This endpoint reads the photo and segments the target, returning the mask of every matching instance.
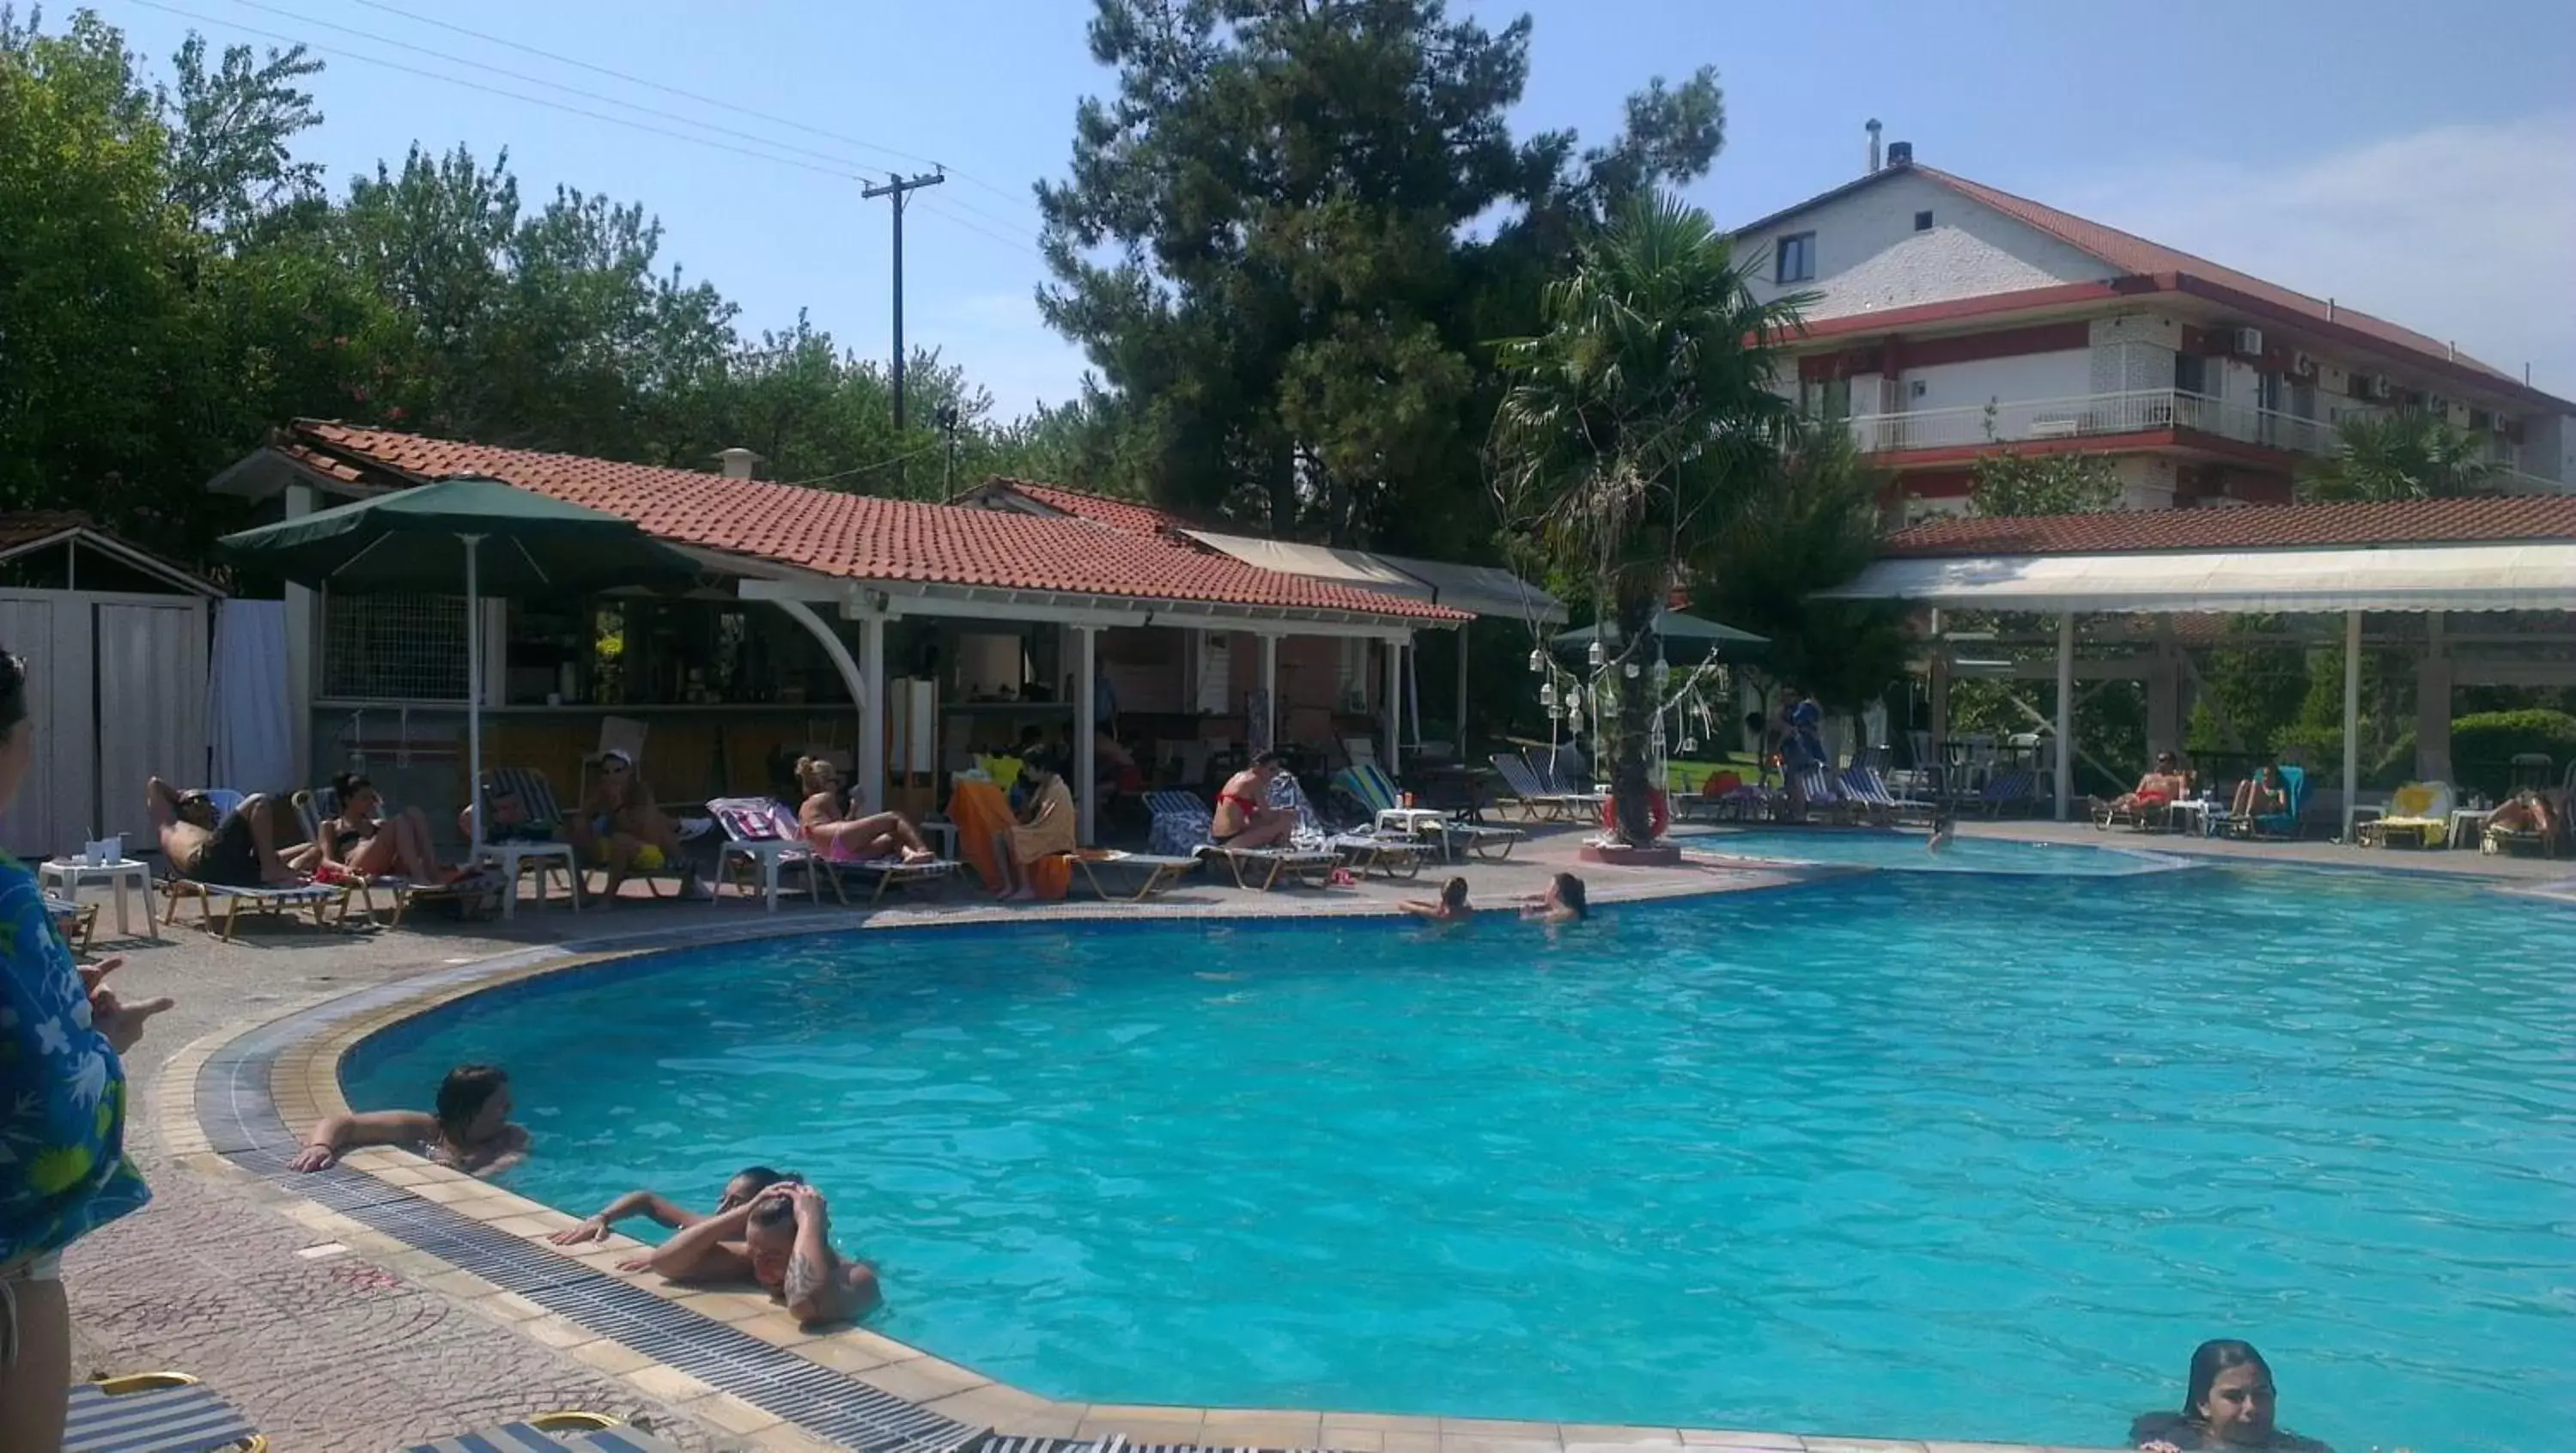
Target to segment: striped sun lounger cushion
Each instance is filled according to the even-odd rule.
[[[246,1418],[206,1384],[188,1383],[110,1395],[94,1382],[71,1388],[63,1453],[201,1453],[232,1448],[250,1439],[257,1432]]]
[[[564,1453],[565,1449],[586,1450],[590,1453],[677,1453],[676,1445],[628,1427],[548,1433],[528,1423],[516,1423],[408,1447],[402,1453]]]

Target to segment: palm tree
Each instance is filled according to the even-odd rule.
[[[2299,496],[2308,502],[2401,500],[2456,496],[2484,489],[2497,471],[2482,436],[2456,430],[2438,416],[2419,410],[2403,410],[2387,414],[2353,416],[2336,424],[2336,453],[2310,462],[2300,471]]]
[[[1688,559],[1738,518],[1777,469],[1778,444],[1794,406],[1768,387],[1783,361],[1779,342],[1797,323],[1805,296],[1762,302],[1753,292],[1751,266],[1738,266],[1727,239],[1700,210],[1659,194],[1638,199],[1602,234],[1581,247],[1573,273],[1547,286],[1543,301],[1544,333],[1500,345],[1500,360],[1514,382],[1497,412],[1492,445],[1495,485],[1508,534],[1558,578],[1587,582],[1602,617],[1615,623],[1612,842],[1639,847],[1652,841],[1646,751],[1655,702],[1645,675],[1660,654],[1652,621]]]

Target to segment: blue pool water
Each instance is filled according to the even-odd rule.
[[[2120,876],[2159,871],[2174,865],[2173,860],[2115,842],[2102,847],[1960,837],[1937,853],[1926,850],[1928,834],[1920,829],[1812,828],[1721,828],[1675,838],[1694,855],[1861,866],[1908,871],[2056,876]]]
[[[1716,900],[1618,909],[1559,934],[1498,919],[1455,933],[1377,923],[876,932],[768,941],[583,972],[454,1006],[362,1045],[347,1072],[360,1107],[418,1104],[453,1061],[504,1062],[539,1140],[515,1188],[576,1213],[640,1183],[703,1205],[746,1162],[801,1169],[830,1193],[838,1242],[882,1265],[886,1332],[1053,1397],[2112,1444],[2134,1412],[2175,1402],[2189,1348],[2213,1334],[2250,1337],[2276,1365],[2285,1424],[2354,1453],[2376,1445],[2493,1453],[2561,1447],[2576,1418],[2576,999],[2568,984],[2576,912],[2528,900],[2373,876],[2196,870],[2122,878],[1859,877]]]

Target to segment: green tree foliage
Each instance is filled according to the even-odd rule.
[[[1070,176],[1038,189],[1053,284],[1039,294],[1046,320],[1084,348],[1123,411],[1124,441],[1108,451],[1144,495],[1188,513],[1227,515],[1278,534],[1452,555],[1474,552],[1493,532],[1475,461],[1502,390],[1486,340],[1535,331],[1539,288],[1566,265],[1574,239],[1630,196],[1702,173],[1719,147],[1724,113],[1713,71],[1675,87],[1658,82],[1630,100],[1624,133],[1608,147],[1583,151],[1568,131],[1515,140],[1506,119],[1527,80],[1528,20],[1493,31],[1434,0],[1095,0],[1092,55],[1116,73],[1115,93],[1080,106]]]
[[[1969,500],[1972,514],[1990,517],[2021,517],[2097,512],[2116,508],[2123,492],[2111,460],[2104,456],[2067,453],[2024,455],[1995,451],[1981,456],[1973,467]]]
[[[1767,388],[1804,298],[1761,303],[1725,238],[1703,213],[1669,197],[1646,196],[1628,202],[1612,228],[1582,245],[1577,266],[1543,296],[1544,332],[1501,345],[1501,359],[1513,382],[1495,420],[1491,454],[1506,527],[1538,563],[1591,582],[1590,598],[1619,631],[1612,678],[1646,670],[1660,653],[1652,622],[1670,587],[1763,498],[1777,470],[1779,442],[1791,424],[1793,406]],[[1647,762],[1651,692],[1620,689],[1611,741],[1616,840],[1634,846],[1650,841]]]
[[[927,496],[944,489],[949,441],[934,421],[953,410],[958,466],[1086,481],[1076,470],[1113,470],[1116,403],[1098,395],[1013,426],[994,420],[991,398],[931,352],[916,353],[907,377],[910,428],[897,434],[882,363],[857,358],[808,324],[746,337],[723,296],[660,260],[661,227],[643,208],[565,188],[530,207],[506,158],[415,149],[332,198],[295,145],[321,119],[303,85],[321,66],[301,49],[215,51],[191,35],[155,86],[113,29],[85,10],[56,32],[0,3],[0,508],[74,508],[181,558],[202,558],[240,509],[202,485],[292,417],[317,416],[506,444],[697,468],[735,444],[764,455],[766,477]]]
[[[1772,644],[1759,663],[1762,674],[1809,689],[1830,710],[1857,713],[1903,676],[1909,648],[1897,603],[1811,599],[1811,593],[1850,580],[1876,557],[1881,536],[1880,495],[1888,479],[1863,465],[1850,432],[1834,422],[1799,427],[1759,499],[1713,539],[1693,564],[1694,608],[1709,617],[1769,637]]]
[[[2299,474],[2298,495],[2305,502],[2378,501],[2447,497],[2475,492],[2488,486],[2499,469],[2489,456],[2486,438],[2452,428],[2447,421],[2427,412],[2409,409],[2378,415],[2356,415],[2340,421],[2335,428],[2335,453],[2306,462]]]

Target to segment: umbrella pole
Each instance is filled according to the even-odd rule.
[[[482,673],[478,557],[481,536],[459,535],[465,546],[465,573],[468,674],[469,799],[473,807],[469,867],[479,866],[485,841],[485,804],[480,796],[481,778],[480,694]]]

